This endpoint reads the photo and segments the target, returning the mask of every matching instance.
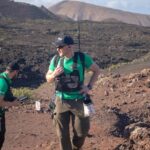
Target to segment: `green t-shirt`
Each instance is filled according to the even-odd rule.
[[[6,82],[5,79],[1,78],[0,79],[0,96],[5,96],[6,92],[7,94],[8,86]],[[4,72],[0,74],[0,76],[1,76],[5,77],[10,84],[11,84],[12,81],[11,80],[6,73],[7,72]],[[3,110],[0,106],[0,115],[5,112]]]
[[[63,99],[73,100],[76,99],[81,99],[83,96],[84,95],[78,92],[80,91],[74,92],[64,92],[56,91],[56,95]],[[68,74],[72,72],[73,70],[73,63],[74,65],[73,57],[71,58],[67,58],[65,57],[63,62],[64,72],[66,74]],[[85,69],[91,68],[90,67],[93,63],[93,61],[91,57],[87,54],[84,53],[84,59]],[[83,72],[82,63],[80,59],[80,57],[78,57],[77,64],[77,68],[79,71],[80,77],[80,81],[84,81]],[[54,57],[53,57],[50,63],[49,70],[53,71],[55,70]],[[60,63],[60,59],[58,62],[58,66]]]

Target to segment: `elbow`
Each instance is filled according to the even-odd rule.
[[[50,79],[46,77],[46,82],[50,83]]]
[[[45,77],[47,82],[50,83],[54,80],[53,79],[52,72],[49,70],[46,74],[46,76]]]
[[[50,82],[48,75],[46,75],[45,78],[48,83]]]
[[[96,74],[100,75],[100,68],[98,68],[98,73]]]
[[[100,70],[99,66],[96,66],[95,71],[95,72],[97,75],[98,77],[100,74]]]
[[[0,100],[0,107],[5,107],[4,100]]]

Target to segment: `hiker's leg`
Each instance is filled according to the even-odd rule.
[[[72,116],[72,121],[73,131],[73,135],[72,144],[73,150],[79,150],[83,145],[86,137],[90,128],[90,121],[89,117],[81,117],[75,116],[73,113]]]
[[[68,110],[67,112],[59,113],[58,112],[55,116],[54,114],[54,121],[57,133],[60,143],[60,149],[63,150],[72,150],[72,148],[70,138],[69,127],[70,117],[70,113]]]
[[[1,117],[0,118],[0,150],[1,150],[5,139],[5,131],[6,133],[5,124],[5,115]]]

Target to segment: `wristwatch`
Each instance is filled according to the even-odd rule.
[[[92,87],[89,83],[87,86],[89,90],[92,90]]]

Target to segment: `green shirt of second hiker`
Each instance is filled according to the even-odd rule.
[[[6,79],[10,85],[11,85],[12,81],[11,80],[8,76],[6,72],[4,72],[0,74],[0,76],[4,77],[5,79],[1,78],[0,79],[0,96],[5,96],[5,94],[6,94],[8,90],[8,86],[5,80]],[[4,111],[2,107],[0,107],[0,115],[4,113]]]

